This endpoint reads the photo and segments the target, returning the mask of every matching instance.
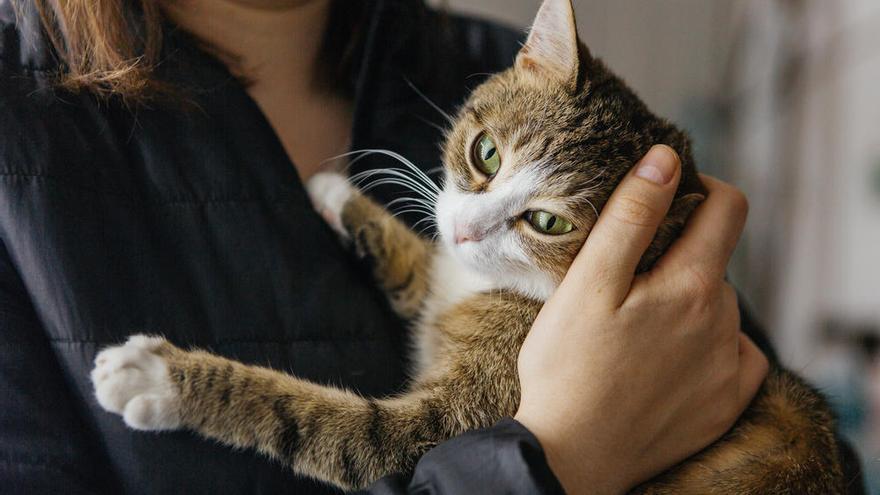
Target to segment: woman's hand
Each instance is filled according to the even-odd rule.
[[[735,291],[724,280],[726,266],[742,230],[748,208],[741,192],[715,179],[703,177],[710,194],[691,217],[684,232],[650,272],[633,277],[637,265],[671,203],[681,174],[678,156],[667,146],[655,146],[619,185],[556,293],[546,302],[518,356],[522,396],[516,419],[530,429],[542,443],[550,464],[568,493],[621,493],[667,469],[712,443],[731,427],[756,393],[768,370],[767,360],[741,331]]]

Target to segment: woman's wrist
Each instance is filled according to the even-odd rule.
[[[590,439],[572,440],[577,436],[572,428],[549,418],[546,414],[539,411],[533,414],[521,408],[513,418],[528,430],[539,441],[549,466],[567,493],[571,494],[582,493],[588,490],[591,495],[618,495],[626,492],[628,488],[620,471],[620,465],[608,465],[608,452],[590,452],[592,443]]]

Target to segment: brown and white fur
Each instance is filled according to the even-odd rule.
[[[631,166],[656,142],[674,147],[682,159],[683,174],[673,207],[638,270],[647,270],[678,234],[688,215],[704,197],[684,133],[649,112],[636,96],[578,41],[570,0],[545,0],[515,65],[478,87],[460,110],[444,146],[445,179],[443,190],[425,192],[434,201],[440,240],[436,245],[421,238],[337,174],[318,174],[308,185],[317,208],[359,256],[372,258],[375,277],[399,315],[414,322],[415,365],[409,390],[395,397],[370,398],[337,388],[320,385],[265,368],[248,366],[200,350],[182,351],[159,337],[136,336],[99,354],[92,374],[97,400],[107,410],[121,415],[130,427],[143,430],[189,429],[238,448],[253,448],[291,466],[297,472],[349,489],[362,487],[387,474],[408,471],[430,447],[468,430],[488,426],[517,411],[519,392],[516,365],[518,351],[540,307],[560,281],[614,187]],[[634,491],[641,493],[746,494],[769,493],[840,493],[843,485],[831,415],[823,399],[796,376],[779,369],[772,371],[759,394],[737,425],[716,444]],[[481,132],[492,136],[502,160],[498,173],[488,177],[474,167],[473,146]],[[535,210],[549,211],[571,220],[575,229],[561,235],[545,235],[530,227],[522,214]]]

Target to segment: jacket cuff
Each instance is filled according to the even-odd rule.
[[[417,465],[405,493],[432,494],[500,493],[515,495],[520,494],[564,494],[563,489],[547,463],[543,449],[535,436],[520,423],[510,418],[506,418],[490,428],[471,431],[440,444],[423,456]],[[401,493],[400,488],[393,488],[394,483],[391,479],[381,480],[371,489],[369,493]]]

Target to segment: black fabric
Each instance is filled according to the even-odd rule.
[[[366,493],[374,495],[392,495],[406,493],[425,495],[454,494],[533,494],[560,495],[565,493],[547,464],[538,440],[522,425],[510,418],[506,418],[491,428],[470,432],[448,441],[428,452],[419,462],[411,479],[404,476],[389,476],[375,483]]]
[[[371,282],[366,269],[352,261],[310,205],[293,166],[258,107],[225,68],[181,34],[169,30],[161,75],[186,89],[193,105],[127,109],[118,102],[100,102],[85,94],[66,94],[51,87],[54,59],[40,33],[31,2],[22,0],[18,21],[9,0],[0,0],[0,485],[5,493],[336,493],[332,488],[300,477],[251,451],[235,452],[187,433],[145,434],[127,430],[120,418],[102,411],[93,398],[88,377],[96,351],[135,332],[161,333],[180,346],[196,345],[244,362],[268,365],[320,383],[342,385],[368,395],[392,394],[404,384],[406,332]],[[428,172],[439,165],[438,144],[443,117],[412,89],[416,86],[445,111],[452,111],[483,77],[512,63],[520,34],[479,21],[440,15],[411,0],[370,0],[364,42],[349,76],[356,100],[352,149],[383,148],[397,151]],[[559,491],[534,438],[517,424],[508,422],[445,443],[421,460],[411,486],[405,474],[376,487],[376,493],[430,492],[465,493],[511,492]],[[358,170],[390,164],[376,157],[359,162]],[[388,187],[374,192],[385,203],[401,192]]]

